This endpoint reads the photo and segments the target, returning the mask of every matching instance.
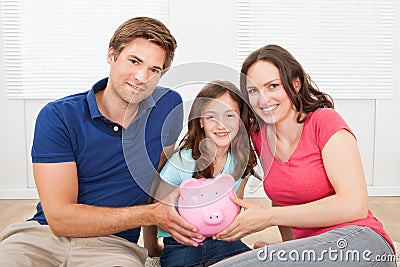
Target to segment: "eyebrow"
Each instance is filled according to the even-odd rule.
[[[136,60],[141,63],[143,63],[143,60],[140,58],[134,55],[131,56]],[[163,70],[163,68],[159,66],[154,66],[151,68],[156,69],[157,69],[161,71]]]
[[[266,86],[276,81],[282,81],[278,78],[274,78],[276,79],[273,79],[269,81],[264,83],[263,86]],[[249,86],[246,86],[246,89],[250,89],[257,88],[257,86],[253,85]]]
[[[263,86],[269,85],[270,84],[276,81],[280,81],[281,80],[277,78],[272,80],[271,80],[263,84]]]
[[[206,115],[207,114],[217,114],[221,112],[211,110],[207,110],[202,113],[202,114]],[[227,109],[223,111],[223,113],[234,112],[238,112],[234,109]]]

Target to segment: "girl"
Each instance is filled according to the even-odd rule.
[[[177,188],[186,178],[210,178],[222,173],[229,173],[235,178],[236,182],[234,189],[239,198],[243,198],[245,184],[250,174],[255,174],[253,169],[256,165],[256,157],[249,138],[248,126],[242,123],[248,115],[248,108],[242,99],[240,91],[231,83],[226,81],[212,81],[204,86],[194,100],[189,116],[188,131],[181,143],[179,151],[170,158],[160,173],[162,180]],[[167,233],[159,229],[158,236],[163,238],[164,247],[160,259],[162,266],[188,266],[197,265],[206,266],[227,257],[250,250],[245,244],[240,241],[229,242],[217,240],[210,238],[205,239],[202,246],[195,247],[182,245],[175,240]]]
[[[375,266],[382,255],[394,256],[393,244],[380,223],[368,209],[368,200],[364,174],[357,144],[354,134],[346,123],[333,108],[333,102],[330,97],[313,86],[309,77],[295,58],[287,51],[277,45],[268,45],[252,53],[242,65],[241,90],[254,110],[256,115],[251,117],[253,143],[257,153],[260,157],[265,176],[263,183],[265,191],[273,202],[273,207],[263,207],[241,200],[234,200],[245,209],[235,219],[233,223],[216,236],[220,240],[233,241],[271,226],[279,226],[283,241],[294,240],[271,245],[257,243],[261,248],[232,258],[217,264],[216,266],[241,266],[245,264],[251,266],[278,266],[295,263],[299,266],[309,266],[312,262],[332,266]],[[395,266],[395,262],[380,262],[386,266]],[[283,251],[278,255],[271,255],[268,251]],[[327,252],[336,250],[337,259]],[[304,259],[303,254],[308,252],[308,258]]]

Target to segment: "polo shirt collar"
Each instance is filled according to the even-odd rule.
[[[103,90],[107,87],[108,78],[104,78],[93,85],[91,89],[88,93],[87,96],[87,100],[91,117],[92,119],[100,117],[102,117],[102,115],[99,110],[97,104],[95,97],[95,93]],[[140,103],[139,104],[139,110],[148,109],[150,109],[156,106],[156,103],[152,95],[151,95],[145,99]]]

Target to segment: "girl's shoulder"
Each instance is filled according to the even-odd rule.
[[[168,160],[168,161],[174,164],[179,166],[183,165],[190,164],[194,163],[195,161],[192,156],[192,149],[185,149],[187,148],[176,151]]]

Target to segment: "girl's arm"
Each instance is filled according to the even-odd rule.
[[[264,229],[271,226],[286,226],[303,228],[326,227],[368,217],[368,200],[364,174],[357,144],[355,138],[346,130],[339,130],[328,141],[322,151],[322,157],[327,175],[336,193],[331,196],[312,202],[300,205],[281,207],[262,207],[258,205],[241,200],[234,200],[245,209],[236,218],[234,222],[223,231],[217,235],[217,238],[230,241],[239,239],[244,236]]]
[[[244,190],[248,180],[248,178],[244,179],[242,179],[242,181],[236,193],[236,196],[241,199],[243,199],[244,195]]]
[[[157,226],[153,225],[149,226],[142,227],[143,235],[144,246],[148,251],[148,256],[151,257],[160,257],[162,252],[163,246],[158,243],[157,232]]]

